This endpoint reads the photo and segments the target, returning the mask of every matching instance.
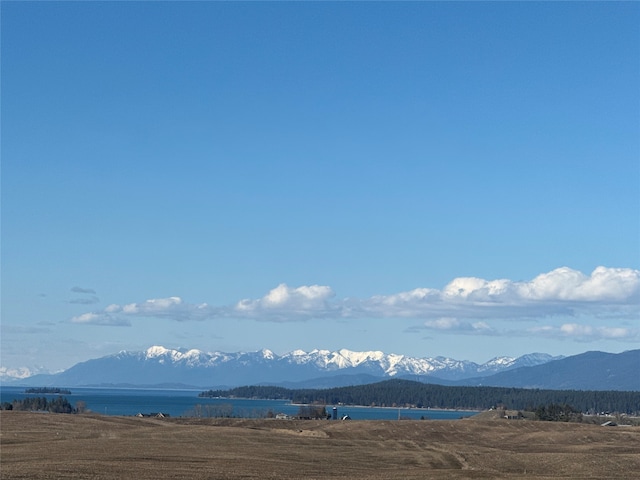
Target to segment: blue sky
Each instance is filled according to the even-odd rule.
[[[520,355],[537,351],[567,355],[593,350],[616,352],[640,347],[640,5],[633,2],[254,3],[188,2],[2,2],[2,368],[43,366],[54,371],[89,358],[156,345],[226,351],[325,349],[377,350],[423,357],[440,355],[483,362],[496,355]]]

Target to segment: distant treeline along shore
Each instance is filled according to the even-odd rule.
[[[25,391],[26,394],[51,394],[66,395],[70,395],[71,391],[67,389],[55,387],[35,387],[31,388],[27,388]]]
[[[403,407],[482,410],[500,407],[516,410],[526,410],[533,411],[541,405],[558,404],[567,404],[584,413],[618,412],[633,415],[640,414],[640,392],[612,391],[549,390],[476,386],[470,387],[433,385],[407,380],[393,379],[372,384],[324,389],[290,389],[272,386],[251,386],[239,387],[227,390],[211,390],[200,393],[200,397],[246,398],[285,400],[300,404],[351,405],[385,407]]]

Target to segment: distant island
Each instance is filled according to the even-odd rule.
[[[31,394],[50,394],[71,395],[71,390],[54,387],[35,387],[33,388],[27,388],[24,393]]]

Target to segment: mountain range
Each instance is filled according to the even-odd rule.
[[[554,357],[540,352],[519,357],[497,357],[483,364],[442,357],[418,358],[376,351],[356,352],[344,349],[338,351],[316,350],[309,352],[297,350],[279,356],[266,349],[254,352],[226,353],[168,349],[161,346],[153,346],[139,353],[126,351],[80,363],[60,373],[49,375],[40,374],[4,383],[32,386],[104,386],[224,388],[245,385],[279,385],[291,388],[320,388],[371,383],[390,378],[408,378],[424,382],[449,385],[475,385],[562,389],[601,390],[640,390],[640,349],[616,354],[590,352],[570,357]]]

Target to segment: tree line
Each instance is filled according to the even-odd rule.
[[[34,387],[25,389],[25,393],[30,394],[49,394],[70,395],[71,391],[67,389],[56,387]]]
[[[65,397],[59,396],[54,399],[48,399],[45,397],[30,397],[20,400],[14,400],[11,402],[4,402],[0,405],[2,410],[33,411],[38,411],[54,413],[81,413],[84,409],[84,402],[77,402],[82,405],[74,407]]]
[[[550,405],[540,405],[535,411],[535,415],[536,419],[544,421],[581,422],[583,417],[581,412],[571,405],[548,404]]]
[[[615,412],[629,414],[640,414],[640,392],[611,391],[552,390],[478,386],[446,386],[422,383],[410,380],[392,379],[377,383],[362,385],[324,389],[290,389],[272,386],[247,386],[224,390],[211,390],[200,393],[200,397],[226,397],[289,400],[293,403],[335,405],[339,404],[369,406],[395,407],[443,408],[481,410],[500,407],[516,410],[524,410],[535,411],[540,405],[570,405],[576,410],[586,413]]]

